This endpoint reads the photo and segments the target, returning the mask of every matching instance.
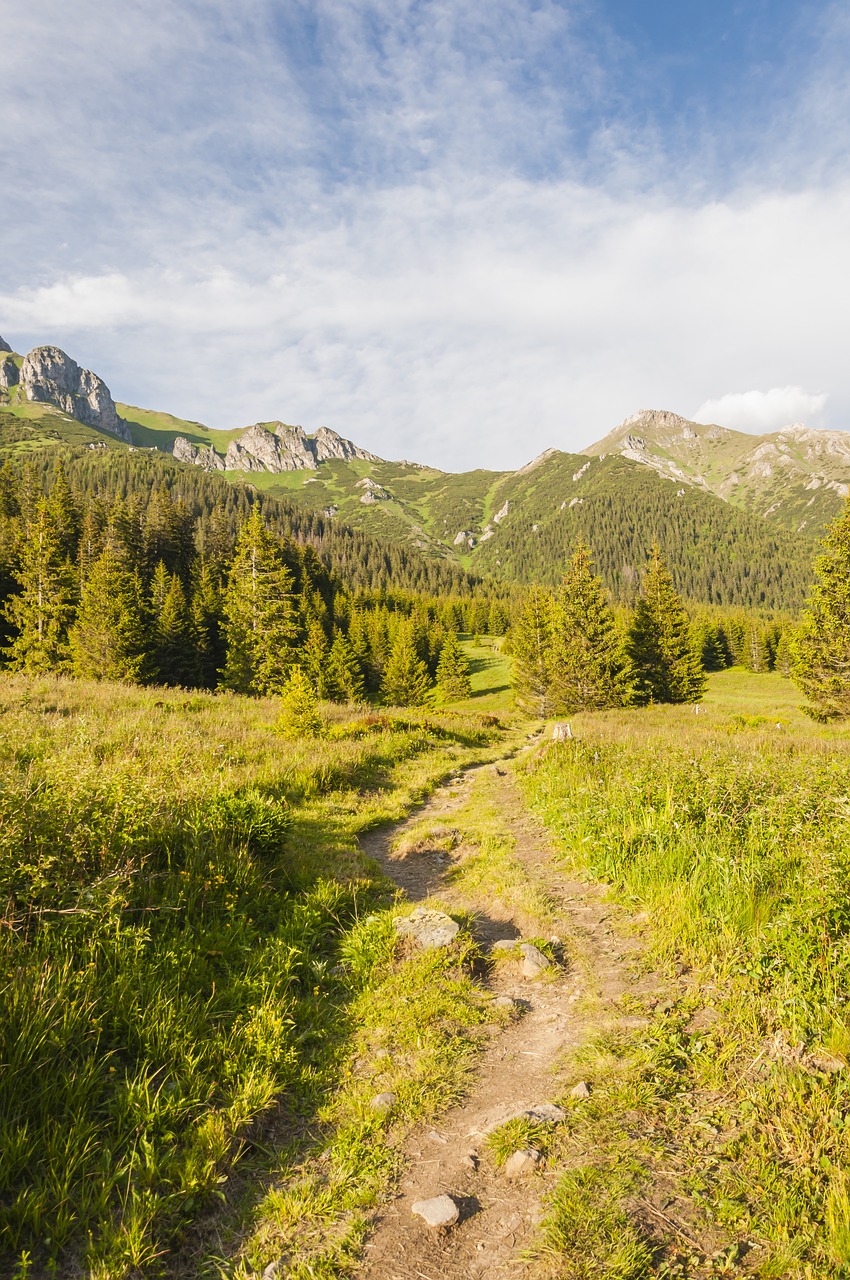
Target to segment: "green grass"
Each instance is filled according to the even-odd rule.
[[[194,421],[181,419],[165,412],[147,410],[116,402],[117,411],[128,423],[134,444],[141,447],[154,448],[170,453],[175,437],[182,436],[197,445],[211,445],[223,455],[231,441],[239,435],[241,429],[227,430],[216,430]]]
[[[829,1071],[827,1053],[840,1068],[850,1049],[850,909],[846,892],[850,838],[850,731],[818,727],[801,715],[793,688],[779,676],[748,676],[732,670],[712,678],[703,715],[690,708],[658,708],[575,717],[575,741],[551,747],[525,774],[528,797],[560,841],[565,862],[574,870],[606,883],[632,910],[649,914],[647,958],[669,988],[669,1001],[638,1000],[632,1011],[645,1017],[647,1026],[586,1046],[583,1073],[596,1084],[591,1098],[566,1125],[560,1159],[571,1167],[553,1201],[542,1247],[590,1228],[575,1196],[582,1179],[623,1186],[610,1211],[646,1248],[631,1270],[586,1246],[579,1259],[552,1272],[559,1276],[710,1276],[750,1274],[806,1280],[846,1277],[850,1259],[845,1168],[850,1162],[850,1131],[844,1121],[850,1099],[847,1068]],[[589,1250],[597,1270],[581,1270]]]
[[[287,740],[277,732],[274,701],[7,676],[0,685],[4,732],[0,747],[0,888],[4,905],[0,940],[0,1248],[8,1271],[83,1269],[102,1280],[152,1273],[175,1246],[210,1253],[193,1235],[223,1197],[229,1206],[243,1169],[281,1148],[280,1125],[306,1142],[311,1125],[328,1123],[341,1133],[366,1124],[357,1142],[375,1147],[355,1200],[388,1174],[392,1156],[371,1138],[377,1119],[362,1115],[363,1083],[348,1092],[337,1087],[354,1038],[369,1026],[364,1010],[392,1006],[401,1113],[419,1114],[461,1081],[481,1011],[464,966],[468,939],[439,973],[396,954],[390,929],[391,897],[357,848],[356,835],[374,824],[398,818],[440,778],[464,763],[503,751],[501,732],[474,716],[433,713],[380,716],[338,708],[324,736],[308,742]],[[446,1035],[422,1056],[418,1072],[405,1057],[404,988],[427,985]]]

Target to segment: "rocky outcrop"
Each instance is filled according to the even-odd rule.
[[[313,438],[308,440],[308,444],[311,448],[317,462],[338,459],[348,461],[354,459],[369,461],[381,461],[377,456],[357,446],[334,431],[326,427],[320,427]]]
[[[83,368],[56,346],[42,346],[34,349],[25,357],[21,366],[19,380],[26,396],[30,401],[52,404],[84,424],[131,443],[129,426],[118,414],[110,392],[103,380],[89,370]]]
[[[208,472],[225,470],[225,463],[221,456],[209,445],[197,446],[184,437],[177,436],[173,443],[172,456],[178,461],[198,466]]]
[[[356,487],[364,489],[360,499],[361,503],[368,505],[391,499],[391,494],[385,489],[372,480],[369,476],[358,482]]]
[[[12,348],[0,335],[0,352],[12,353]]]
[[[316,463],[307,445],[303,431],[297,428],[286,428],[281,424],[277,424],[284,435],[259,423],[246,429],[241,436],[229,445],[225,459],[226,469],[252,472],[267,471],[275,474],[302,469],[315,469]]]
[[[300,426],[293,427],[277,422],[266,424],[256,424],[248,428],[229,445],[225,458],[225,469],[252,472],[266,471],[274,474],[305,469],[316,470],[317,463],[305,433]]]
[[[6,390],[18,384],[19,380],[19,370],[16,362],[11,355],[5,355],[0,360],[0,389]]]

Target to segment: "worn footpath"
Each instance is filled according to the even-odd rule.
[[[448,912],[471,912],[477,941],[493,961],[485,981],[495,1000],[512,1011],[507,1025],[495,1027],[481,1056],[474,1084],[463,1103],[445,1112],[438,1125],[417,1130],[406,1143],[404,1173],[393,1198],[376,1210],[359,1276],[364,1280],[453,1280],[462,1277],[533,1276],[535,1264],[526,1257],[558,1171],[548,1169],[533,1151],[498,1168],[486,1139],[496,1128],[515,1117],[557,1124],[559,1111],[580,1105],[595,1084],[570,1065],[572,1052],[592,1035],[636,1024],[619,1009],[625,993],[637,995],[653,985],[651,976],[639,974],[640,924],[607,899],[605,886],[573,880],[561,871],[546,832],[525,807],[510,765],[471,770],[445,787],[400,828],[371,833],[362,843],[413,905],[432,899]],[[449,825],[475,795],[497,809],[508,837],[516,843],[512,855],[540,901],[546,900],[545,935],[555,962],[536,974],[516,945],[525,937],[541,937],[541,922],[517,906],[515,896],[501,893],[498,881],[469,888],[462,873],[464,861],[474,852],[462,842],[449,852],[420,841],[408,853],[398,835],[426,819]],[[447,1195],[456,1206],[458,1221],[448,1227],[430,1227],[413,1210],[423,1201]]]

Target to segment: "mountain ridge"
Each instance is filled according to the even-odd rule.
[[[130,437],[92,428],[70,415],[48,378],[39,389],[18,379],[0,389],[0,405],[21,421],[20,429],[0,428],[0,448],[15,450],[65,441],[90,448],[154,451],[185,467],[209,472],[295,504],[319,520],[342,522],[386,544],[402,545],[498,582],[553,581],[577,537],[589,543],[611,589],[623,600],[634,595],[649,546],[657,539],[676,567],[677,584],[690,598],[774,608],[797,607],[804,595],[817,535],[840,507],[850,481],[850,437],[796,425],[762,438],[695,422],[666,410],[640,410],[579,454],[549,448],[517,470],[446,472],[423,464],[383,459],[325,426],[311,434],[277,419],[226,432],[160,412],[113,402],[105,383],[102,390]],[[72,381],[80,367],[57,348],[35,348],[36,353],[57,352],[67,361]],[[12,360],[18,373],[29,358],[6,352],[0,362]],[[41,369],[47,357],[30,362]]]

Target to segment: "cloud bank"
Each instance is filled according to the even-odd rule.
[[[811,426],[820,426],[828,397],[826,393],[809,393],[799,386],[773,387],[765,392],[755,390],[741,393],[729,393],[717,399],[705,401],[692,417],[694,421],[707,424],[717,424],[746,432],[761,433],[775,431],[787,426],[802,422]]]

